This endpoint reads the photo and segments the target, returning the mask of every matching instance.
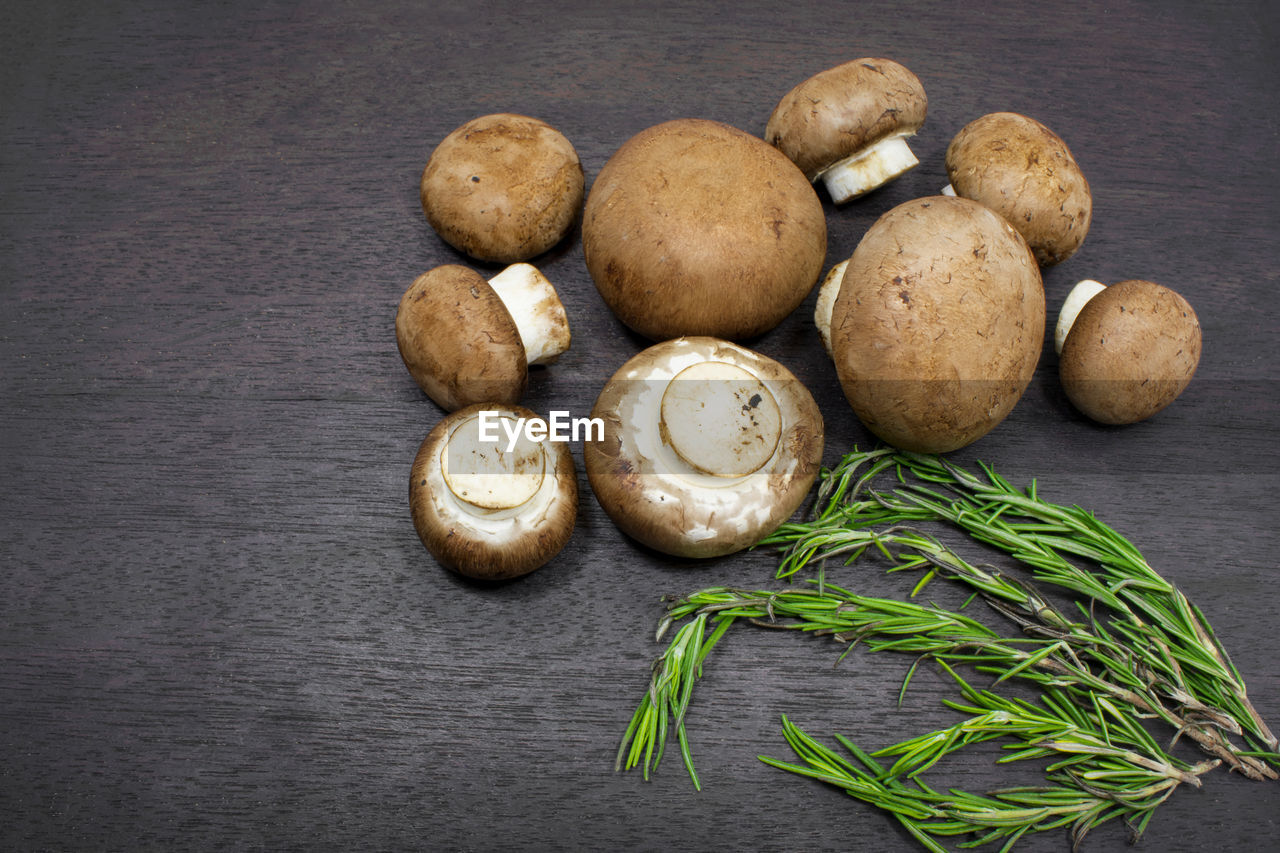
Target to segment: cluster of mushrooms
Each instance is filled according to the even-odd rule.
[[[918,165],[907,143],[925,121],[928,100],[917,76],[893,60],[864,57],[818,73],[785,95],[769,117],[763,139],[711,120],[679,119],[654,126],[627,140],[605,164],[586,195],[582,164],[569,140],[541,120],[514,114],[482,115],[451,132],[432,153],[421,178],[421,200],[428,222],[444,241],[476,260],[509,265],[490,280],[465,265],[445,264],[418,277],[401,298],[395,326],[402,361],[424,392],[448,413],[423,441],[413,464],[409,503],[419,537],[441,565],[468,576],[493,580],[525,575],[553,558],[570,538],[578,506],[576,466],[564,443],[531,440],[516,428],[538,416],[520,406],[530,365],[552,364],[570,345],[569,321],[553,285],[529,261],[562,241],[581,214],[583,260],[604,302],[623,324],[655,343],[615,370],[590,412],[603,431],[582,446],[588,480],[600,505],[622,531],[645,546],[683,558],[715,557],[748,547],[793,515],[819,473],[824,439],[822,416],[809,391],[782,364],[735,343],[765,333],[794,311],[819,282],[828,246],[819,183],[837,205],[864,195]],[[850,257],[834,266],[821,282],[814,321],[852,410],[878,438],[901,449],[941,453],[969,445],[1003,421],[1028,386],[1040,357],[1047,316],[1041,270],[1076,253],[1090,228],[1092,202],[1088,183],[1063,140],[1034,119],[1006,111],[977,118],[955,135],[946,152],[947,188],[892,208],[869,228]],[[1063,389],[1078,410],[1103,424],[1131,423],[1154,415],[1181,394],[1198,365],[1201,328],[1188,302],[1169,288],[1138,279],[1106,286],[1091,280],[1079,283],[1064,302],[1055,332]]]

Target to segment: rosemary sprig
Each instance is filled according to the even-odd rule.
[[[702,662],[733,622],[722,618],[710,636],[706,636],[706,625],[710,613],[701,613],[680,629],[664,654],[654,661],[650,688],[633,715],[617,755],[615,770],[630,769],[643,763],[644,779],[649,779],[650,769],[660,762],[666,743],[669,723],[673,721],[684,764],[696,788],[700,788],[686,734],[684,719],[691,697],[694,682],[701,676]],[[656,639],[661,640],[671,623],[668,619],[659,629]]]
[[[882,450],[851,455],[824,476],[813,521],[785,525],[761,544],[785,548],[778,575],[788,579],[812,563],[819,575],[805,586],[768,591],[711,587],[671,603],[658,629],[659,642],[676,623],[687,620],[654,666],[649,690],[637,708],[617,753],[618,770],[643,765],[645,779],[660,760],[673,725],[686,769],[699,787],[684,723],[694,686],[710,649],[738,622],[828,636],[848,646],[913,654],[915,659],[902,683],[904,693],[921,660],[932,659],[953,675],[966,702],[946,704],[968,717],[955,725],[884,749],[875,756],[896,759],[888,769],[844,738],[837,738],[854,761],[823,746],[784,719],[784,734],[803,764],[761,758],[768,763],[828,782],[889,811],[927,848],[941,851],[940,838],[981,835],[963,846],[1001,840],[1006,850],[1025,833],[1069,826],[1076,842],[1093,826],[1119,816],[1140,834],[1156,808],[1180,784],[1200,785],[1200,776],[1222,762],[1255,778],[1274,778],[1279,759],[1272,734],[1248,702],[1242,680],[1199,611],[1152,569],[1132,544],[1081,509],[1042,502],[1034,486],[1019,492],[986,467],[978,478],[940,459]],[[923,571],[913,596],[938,576],[959,581],[1022,629],[1018,638],[1004,638],[979,621],[934,605],[857,595],[825,580],[824,563],[836,556],[850,563],[871,549],[888,559],[892,571]],[[939,794],[919,779],[940,760],[970,743],[1009,738],[1010,760],[1049,759],[1044,786],[1008,789],[980,796],[954,790]],[[1031,581],[974,565],[914,526],[925,521],[945,521],[1031,565]],[[1153,717],[1192,739],[1216,758],[1190,767],[1169,755],[1142,725]],[[1014,678],[1040,688],[1040,706],[976,690],[955,674],[959,665],[997,676],[992,686]],[[1043,583],[1083,597],[1065,612],[1052,604],[1038,588]],[[874,480],[893,471],[898,487],[876,490]],[[1261,748],[1241,749],[1226,737],[1242,734]]]
[[[1148,697],[1139,707],[1162,717],[1205,749],[1253,779],[1276,778],[1276,771],[1262,755],[1276,750],[1276,739],[1248,700],[1245,684],[1200,611],[1154,570],[1130,542],[1082,508],[1060,506],[1039,498],[1035,484],[1020,492],[985,465],[980,478],[938,457],[879,450],[848,454],[834,470],[827,472],[819,489],[819,514],[812,522],[785,525],[760,544],[786,548],[778,574],[787,578],[809,563],[843,555],[849,562],[873,545],[903,568],[925,568],[927,573],[916,592],[938,573],[968,584],[1029,633],[1079,633],[1031,585],[972,567],[924,535],[903,531],[902,525],[926,521],[944,521],[1030,565],[1035,582],[1065,589],[1107,608],[1113,616],[1105,622],[1090,618],[1094,658],[1127,683],[1146,683]],[[896,470],[899,487],[888,491],[872,487],[877,474]],[[1262,749],[1247,749],[1233,744],[1226,736],[1246,733]],[[889,553],[886,539],[913,552],[907,560]],[[1076,560],[1090,563],[1092,571],[1077,565]]]
[[[945,703],[968,717],[947,729],[916,737],[877,752],[874,756],[895,759],[888,769],[871,762],[844,738],[841,743],[863,762],[864,770],[842,761],[784,720],[785,736],[804,764],[789,763],[761,756],[766,763],[825,781],[890,812],[927,846],[938,850],[936,838],[984,833],[983,839],[1011,843],[1024,834],[1070,825],[1076,839],[1097,824],[1120,816],[1141,832],[1154,809],[1180,784],[1200,785],[1200,776],[1218,764],[1215,759],[1191,767],[1167,754],[1144,729],[1134,708],[1107,692],[1092,692],[1098,682],[1062,643],[1039,638],[1006,639],[967,616],[930,605],[857,595],[832,584],[770,591],[709,587],[670,605],[659,636],[675,623],[688,618],[655,666],[650,688],[632,720],[617,757],[619,770],[643,764],[645,777],[661,758],[671,718],[690,777],[698,787],[683,723],[692,685],[700,675],[706,651],[737,621],[830,637],[850,648],[862,643],[874,651],[896,651],[937,660],[955,679],[966,702]],[[922,784],[919,777],[943,758],[969,745],[998,738],[1010,739],[1012,752],[1004,761],[1050,758],[1045,787],[1009,789],[981,797],[953,789],[943,796]],[[952,663],[993,671],[1028,680],[1041,686],[1043,708],[973,688],[957,675]],[[715,625],[705,643],[698,638]],[[916,665],[902,682],[904,692]]]
[[[1125,819],[1135,838],[1141,835],[1155,811],[1180,784],[1200,785],[1200,776],[1217,765],[1216,759],[1189,767],[1163,755],[1140,726],[1112,707],[1091,716],[1080,711],[1076,703],[1050,690],[1044,696],[1043,708],[974,689],[949,668],[968,703],[946,703],[969,716],[952,726],[867,754],[845,737],[835,737],[852,759],[816,741],[784,716],[784,737],[803,764],[760,756],[765,763],[839,787],[854,797],[888,811],[929,850],[946,851],[938,839],[975,836],[961,846],[970,847],[1003,840],[1006,851],[1025,834],[1069,826],[1074,846],[1095,826],[1116,818]],[[939,793],[919,778],[941,760],[971,744],[1005,738],[1011,754],[1002,763],[1049,757],[1055,761],[1046,769],[1046,785],[1008,788],[980,796],[954,788]],[[888,768],[877,758],[896,758]]]

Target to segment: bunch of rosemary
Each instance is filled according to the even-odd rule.
[[[830,636],[843,644],[916,655],[902,690],[922,659],[933,659],[954,676],[967,704],[947,703],[969,717],[957,725],[869,754],[840,738],[853,761],[823,746],[784,719],[784,733],[802,765],[762,757],[767,763],[828,782],[889,811],[929,848],[941,850],[937,837],[977,835],[976,844],[1003,839],[1007,848],[1025,833],[1069,825],[1075,840],[1106,819],[1122,818],[1139,834],[1157,806],[1180,784],[1199,785],[1200,776],[1222,762],[1254,779],[1276,778],[1276,740],[1249,702],[1243,682],[1199,610],[1149,566],[1133,544],[1083,510],[1042,501],[1034,485],[1020,492],[984,465],[978,477],[941,459],[884,449],[850,454],[823,478],[813,521],[785,525],[760,544],[784,549],[777,576],[788,579],[813,562],[820,572],[808,587],[769,591],[708,588],[672,603],[658,630],[659,641],[676,622],[690,618],[655,664],[650,688],[633,717],[618,754],[618,769],[643,765],[645,778],[661,757],[669,729],[674,726],[686,768],[698,786],[684,725],[694,683],[709,652],[736,621]],[[1006,639],[972,618],[934,606],[862,596],[825,582],[823,562],[837,556],[850,564],[870,549],[889,560],[893,571],[923,571],[913,595],[937,576],[961,582],[1020,628],[1023,636]],[[1009,789],[981,797],[954,789],[937,793],[919,778],[942,757],[974,742],[1005,738],[1016,752],[1006,760],[1050,757],[1045,787]],[[913,525],[944,521],[1032,567],[1030,581],[974,565]],[[993,687],[1010,678],[1030,683],[1041,691],[1039,706],[971,688],[955,671],[957,664],[998,676]],[[1141,724],[1151,718],[1169,724],[1172,742],[1185,735],[1213,757],[1190,767],[1160,747]],[[1064,612],[1050,603],[1038,584],[1077,595],[1076,612]],[[875,488],[878,476],[897,474],[893,489]],[[898,757],[886,768],[876,758]]]

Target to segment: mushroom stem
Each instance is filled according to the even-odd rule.
[[[1096,280],[1086,279],[1077,283],[1068,294],[1060,311],[1055,330],[1055,350],[1057,354],[1061,355],[1065,342],[1072,327],[1081,310],[1092,298],[1107,287]]]
[[[840,204],[862,195],[888,182],[916,166],[919,162],[908,146],[903,135],[883,139],[867,148],[835,163],[818,175],[835,203]]]
[[[449,435],[440,458],[443,478],[451,493],[459,499],[461,510],[469,515],[483,515],[499,510],[508,510],[523,505],[540,490],[545,476],[545,453],[541,444],[521,435],[513,448],[504,449],[507,439],[522,425],[510,416],[497,411],[486,411],[468,418]],[[484,435],[486,431],[498,436],[496,441],[487,440]]]
[[[944,196],[954,197],[958,196],[953,186],[950,183],[941,189],[940,194]]]
[[[500,299],[513,319],[526,352],[527,365],[546,365],[554,363],[570,346],[570,332],[564,307],[550,281],[531,265],[526,263],[516,263],[506,268],[488,282]]]
[[[832,356],[831,335],[830,327],[835,303],[839,294],[848,259],[836,265],[830,270],[820,286],[815,307],[814,321],[828,356]]]
[[[673,450],[683,462],[700,473],[723,478],[740,477],[757,472],[773,457],[781,434],[781,415],[776,399],[763,382],[744,368],[718,361],[702,361],[689,366],[672,378],[663,393],[660,409],[659,432],[662,442]]]

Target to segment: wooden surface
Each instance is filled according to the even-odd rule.
[[[433,235],[418,206],[417,179],[432,147],[462,121],[487,112],[520,111],[553,123],[578,147],[589,181],[632,133],[675,116],[713,118],[758,134],[781,94],[811,73],[860,55],[892,56],[918,73],[931,99],[916,171],[870,197],[829,212],[829,266],[847,256],[880,212],[943,186],[942,151],[965,121],[994,110],[1033,114],[1065,137],[1094,187],[1094,226],[1080,254],[1044,275],[1052,314],[1076,279],[1144,277],[1175,287],[1197,308],[1206,335],[1201,369],[1184,397],[1155,419],[1126,429],[1098,428],[1074,412],[1059,390],[1051,346],[1029,391],[1004,425],[955,458],[990,461],[1017,483],[1037,476],[1044,496],[1089,507],[1131,537],[1207,613],[1273,728],[1280,720],[1277,398],[1280,191],[1276,12],[1270,2],[978,4],[352,2],[10,4],[0,27],[0,675],[0,849],[328,849],[907,850],[914,843],[885,816],[833,790],[766,767],[756,755],[786,756],[778,720],[784,712],[819,736],[841,731],[872,748],[950,721],[942,675],[925,667],[899,710],[895,693],[909,661],[856,653],[834,668],[838,648],[801,637],[741,629],[710,660],[687,723],[705,790],[695,794],[673,753],[650,782],[612,770],[616,744],[646,684],[661,596],[719,583],[772,586],[773,556],[755,552],[697,565],[652,554],[618,534],[585,486],[577,531],[555,563],[518,582],[482,587],[444,573],[418,543],[407,514],[407,471],[419,442],[442,414],[412,383],[397,355],[391,323],[399,296],[420,271],[462,258]],[[610,316],[586,272],[578,233],[537,261],[563,293],[575,342],[558,366],[535,373],[525,404],[586,414],[607,375],[644,344]],[[1280,786],[1217,773],[1199,790],[1180,789],[1150,824],[1144,850],[1274,850]],[[870,438],[847,407],[810,324],[813,299],[751,346],[786,363],[813,391],[827,420],[827,462]],[[984,754],[934,781],[982,790],[1008,781]],[[845,581],[873,594],[906,595],[907,584],[867,567],[842,570]],[[1109,824],[1087,839],[1084,850],[1122,850],[1124,827]],[[1065,834],[1028,839],[1020,850],[1067,850]]]

